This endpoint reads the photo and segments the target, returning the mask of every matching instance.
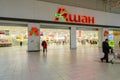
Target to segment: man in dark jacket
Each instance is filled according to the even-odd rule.
[[[106,40],[102,43],[102,48],[104,55],[103,59],[102,57],[101,60],[103,63],[103,60],[106,60],[107,64],[109,61],[108,62],[109,58],[108,60],[109,49],[111,49],[111,48],[108,43],[108,39],[104,39]]]

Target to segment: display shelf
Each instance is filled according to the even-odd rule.
[[[0,47],[8,47],[12,46],[12,43],[0,43]]]

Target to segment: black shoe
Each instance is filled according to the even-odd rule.
[[[106,61],[106,63],[111,63],[108,61]]]
[[[100,59],[102,63],[103,61],[102,57],[101,59]]]

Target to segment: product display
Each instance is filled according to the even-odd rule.
[[[0,47],[5,47],[12,46],[12,43],[10,42],[6,39],[0,39]]]
[[[0,26],[0,47],[4,47],[13,46],[20,46],[20,41],[22,41],[23,45],[27,45],[28,36],[27,35],[27,27],[23,27],[19,26],[21,27],[15,26]]]

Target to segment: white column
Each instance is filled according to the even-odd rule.
[[[107,28],[100,28],[98,29],[98,33],[99,43],[98,41],[99,45],[97,46],[102,47],[102,42],[106,40],[104,39],[107,39],[109,34],[107,35],[105,35],[106,30],[108,30]],[[109,32],[110,31],[108,31],[108,32]]]
[[[103,28],[99,28],[98,31],[98,40],[99,38],[98,43],[98,47],[102,47],[102,43],[103,39],[102,40],[103,36]]]
[[[32,52],[36,51],[40,51],[40,24],[34,23],[29,23],[28,26],[28,51],[34,51]]]
[[[71,49],[75,49],[76,47],[76,27],[71,27],[70,34],[70,47]]]

